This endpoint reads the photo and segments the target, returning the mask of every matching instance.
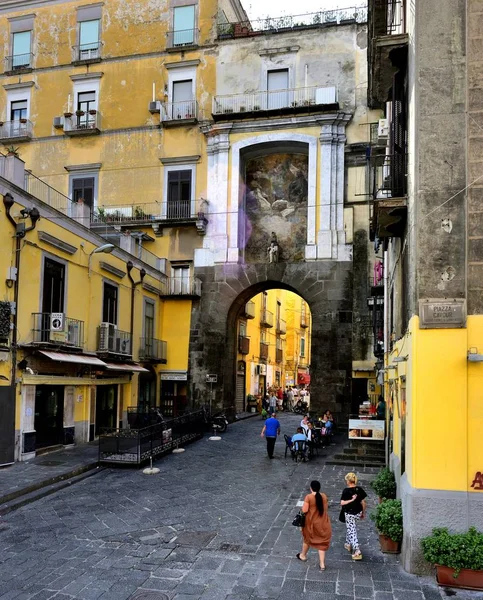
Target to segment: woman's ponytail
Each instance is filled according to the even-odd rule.
[[[319,515],[323,515],[324,513],[324,508],[323,501],[322,497],[320,493],[320,489],[321,487],[320,482],[314,480],[314,481],[311,482],[310,486],[313,492],[315,492],[315,497],[317,509],[318,509]]]

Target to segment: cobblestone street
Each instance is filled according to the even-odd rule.
[[[5,516],[0,527],[0,599],[5,600],[47,599],[124,600],[134,595],[141,600],[255,600],[266,598],[285,600],[347,600],[373,598],[377,600],[436,600],[450,595],[459,598],[483,598],[483,594],[439,590],[432,577],[420,578],[406,574],[398,565],[398,556],[381,554],[373,524],[370,520],[361,523],[359,530],[364,560],[355,564],[343,547],[345,527],[337,521],[340,492],[344,485],[343,476],[350,468],[325,466],[323,454],[313,462],[294,464],[289,457],[284,459],[285,444],[282,437],[277,441],[274,460],[269,460],[260,434],[262,422],[257,417],[231,425],[221,441],[202,440],[188,447],[185,453],[168,456],[156,463],[161,473],[153,476],[144,475],[141,470],[108,469],[67,489],[33,503]],[[311,550],[307,564],[297,561],[295,554],[300,551],[300,532],[291,525],[298,501],[308,492],[308,481],[318,478],[329,498],[334,534],[325,572],[319,572],[316,552]],[[369,485],[376,469],[365,469],[359,476],[369,495],[369,512],[376,502]],[[293,433],[300,417],[281,414],[282,432]]]

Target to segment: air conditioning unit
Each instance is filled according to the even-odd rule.
[[[53,127],[56,128],[63,128],[64,124],[64,117],[62,116],[57,116],[59,117],[54,117],[53,122]]]
[[[100,324],[99,330],[98,351],[102,351],[106,352],[111,351],[115,351],[115,341],[117,337],[117,326],[110,323],[104,322]]]
[[[160,113],[161,109],[161,102],[159,101],[153,101],[149,102],[149,111],[151,114]]]
[[[384,142],[388,141],[389,133],[389,124],[388,119],[380,119],[378,123],[378,142]]]

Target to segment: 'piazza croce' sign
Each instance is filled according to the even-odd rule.
[[[483,491],[483,473],[481,472],[477,472],[474,477],[471,487],[475,489],[475,491]]]

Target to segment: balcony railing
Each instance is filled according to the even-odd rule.
[[[244,313],[245,318],[250,319],[256,318],[255,317],[255,303],[252,301],[248,301],[250,302],[247,302],[244,308]]]
[[[400,154],[372,156],[372,195],[374,199],[397,198],[405,197],[407,194],[407,158],[406,154]]]
[[[277,321],[276,328],[276,333],[279,334],[283,335],[286,334],[287,330],[287,328],[286,321],[282,319],[278,319]]]
[[[175,102],[163,102],[161,105],[161,120],[164,125],[184,124],[187,122],[197,122],[198,118],[198,104],[196,100],[185,100],[187,101]]]
[[[101,116],[100,112],[96,110],[86,112],[82,111],[78,111],[71,116],[64,116],[64,133],[69,136],[84,135],[95,135],[101,133]]]
[[[69,198],[40,179],[31,173],[26,171],[25,174],[24,190],[49,205],[67,215],[70,209],[71,201]]]
[[[0,141],[4,142],[8,141],[12,142],[27,141],[31,140],[33,136],[33,125],[31,121],[27,119],[21,119],[12,121],[0,122]]]
[[[296,110],[310,110],[316,107],[337,105],[337,89],[333,87],[314,87],[295,88],[269,91],[259,91],[251,93],[217,96],[213,97],[212,110],[212,115],[228,117],[233,114],[253,113],[285,109]]]
[[[238,349],[240,354],[245,355],[249,354],[250,348],[250,338],[243,336],[239,336],[238,341]]]
[[[140,338],[139,359],[142,360],[161,363],[167,363],[167,342],[153,338],[144,337]]]
[[[385,26],[385,31],[386,35],[391,35],[401,33],[405,33],[405,16],[404,11],[405,9],[403,0],[373,0],[375,9],[380,17],[384,18],[384,26],[381,23],[381,27]]]
[[[264,359],[264,360],[268,359],[269,351],[269,344],[265,342],[261,342],[260,345],[260,359]]]
[[[309,318],[307,314],[303,312],[301,313],[300,324],[301,328],[308,328],[309,326]]]
[[[196,46],[198,45],[199,31],[198,29],[186,29],[188,30],[171,31],[167,32],[167,50],[181,50],[184,48]]]
[[[100,353],[109,353],[127,356],[132,356],[132,342],[131,333],[119,330],[116,325],[109,323],[102,323],[98,328],[98,338],[97,351]]]
[[[172,297],[201,297],[201,280],[195,277],[186,277],[188,278],[180,277],[171,277],[163,284],[162,282],[162,288],[160,294],[161,296]]]
[[[72,49],[72,62],[75,63],[94,62],[98,62],[101,60],[100,49],[100,42],[95,42],[97,43],[92,43],[73,46]]]
[[[264,327],[273,327],[274,321],[274,317],[273,313],[267,310],[262,310],[260,320],[260,325]]]
[[[66,346],[76,348],[82,348],[84,344],[84,321],[73,319],[59,313],[33,313],[32,343],[37,344],[47,344],[59,346]]]
[[[32,69],[33,57],[33,53],[24,53],[26,54],[21,54],[10,56],[5,57],[4,61],[5,63],[5,73],[27,71]]]
[[[278,363],[282,363],[283,361],[283,350],[278,348],[276,350],[276,362]]]
[[[350,7],[352,8],[339,9],[294,15],[286,15],[279,17],[268,17],[264,19],[231,23],[222,23],[218,24],[218,38],[222,39],[242,37],[252,37],[270,33],[285,32],[289,30],[295,30],[309,27],[314,28],[327,25],[332,25],[350,22],[365,23],[367,20],[367,7]]]
[[[208,201],[204,199],[197,200],[177,200],[130,205],[106,206],[100,206],[92,213],[91,220],[92,223],[143,223],[157,221],[174,221],[193,220],[207,216],[208,208]]]

